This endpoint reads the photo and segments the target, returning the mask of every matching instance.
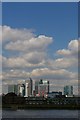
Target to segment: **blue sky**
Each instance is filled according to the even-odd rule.
[[[77,24],[78,18],[78,9],[77,4],[79,3],[3,3],[3,25],[7,25],[12,27],[15,28],[22,28],[33,29],[37,35],[42,34],[44,34],[48,36],[52,36],[55,39],[54,44],[49,47],[52,49],[51,51],[61,48],[66,47],[66,43],[67,45],[70,40],[77,38],[78,34],[78,28]]]
[[[78,2],[80,0],[22,0],[24,1],[20,0],[1,0],[4,2]]]
[[[78,3],[72,3],[68,2],[64,3],[48,3],[50,2],[42,3],[30,3],[24,2],[26,3],[20,2],[16,2],[10,3],[7,2],[3,3],[2,12],[3,37],[3,48],[2,50],[3,54],[2,59],[3,57],[3,82],[14,83],[12,82],[13,80],[16,84],[19,80],[27,79],[30,75],[34,80],[38,80],[41,78],[45,79],[50,80],[51,86],[51,90],[57,90],[62,91],[64,86],[67,85],[73,85],[75,89],[74,88],[74,92],[76,95],[77,83],[78,85],[77,72],[77,66],[78,60],[77,62],[78,41]]]

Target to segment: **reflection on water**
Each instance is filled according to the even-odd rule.
[[[78,110],[19,110],[13,111],[7,110],[3,110],[2,115],[3,118],[78,118]]]

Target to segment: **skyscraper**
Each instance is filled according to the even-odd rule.
[[[25,81],[25,97],[31,96],[32,94],[32,87],[33,85],[31,77],[30,79]]]
[[[14,85],[14,93],[18,95],[18,85]]]
[[[12,92],[18,95],[23,96],[25,95],[25,85],[23,84],[18,84],[16,85],[8,85],[8,93]]]
[[[30,92],[29,90],[30,94],[31,95],[32,95],[33,87],[33,83],[31,77],[29,82]]]
[[[25,97],[28,97],[29,95],[29,91],[28,93],[29,89],[29,83],[26,82],[25,85]]]
[[[21,96],[25,96],[25,85],[23,84],[18,84],[17,87],[18,85],[17,89],[18,87],[17,94]]]
[[[35,94],[38,94],[38,87],[39,81],[35,81]]]
[[[8,85],[8,93],[12,92],[16,94],[18,94],[18,86],[16,85]]]
[[[73,96],[73,86],[67,85],[69,86],[65,86],[64,89],[64,95],[69,96]]]
[[[8,85],[8,93],[13,92],[14,92],[14,85]]]
[[[43,96],[48,93],[49,93],[49,81],[45,80],[43,80],[41,79],[38,83],[36,80],[35,85],[35,90],[36,94],[40,95],[38,96]]]
[[[3,83],[2,88],[2,92],[3,94],[7,94],[8,92],[8,84],[4,85]]]

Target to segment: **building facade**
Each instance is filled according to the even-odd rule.
[[[29,95],[29,83],[26,82],[25,85],[25,97],[28,97]]]
[[[32,88],[33,85],[31,77],[30,79],[25,81],[25,97],[31,96],[32,95],[32,91],[33,87]]]
[[[48,92],[47,97],[52,98],[54,98],[58,96],[62,96],[62,92],[59,91],[59,92],[54,91],[49,93]]]
[[[8,93],[12,92],[16,94],[18,94],[18,85],[8,85]]]
[[[21,96],[25,96],[25,85],[23,84],[18,84],[18,88],[17,92],[19,92],[17,94]]]
[[[48,92],[49,94],[49,81],[45,80],[42,80],[42,79],[38,82],[36,81],[35,85],[35,89],[36,95],[41,96],[45,96]]]
[[[2,94],[7,94],[8,92],[8,84],[4,85],[3,83],[2,86]]]
[[[35,94],[38,94],[38,87],[39,81],[35,81]]]
[[[71,96],[69,97],[73,96],[73,86],[72,86],[68,85],[70,86],[65,86],[64,89],[64,94],[66,97],[69,96],[67,97]]]

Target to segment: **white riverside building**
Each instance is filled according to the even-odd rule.
[[[33,87],[32,83],[32,79],[30,77],[30,80],[26,80],[25,83],[25,96],[23,97],[27,97],[32,95],[32,85]]]
[[[28,91],[29,87],[29,83],[25,83],[25,96],[23,97],[28,97],[29,96],[28,93],[29,89]]]
[[[21,96],[24,96],[25,94],[25,85],[23,84],[18,84],[18,89],[17,94]]]

